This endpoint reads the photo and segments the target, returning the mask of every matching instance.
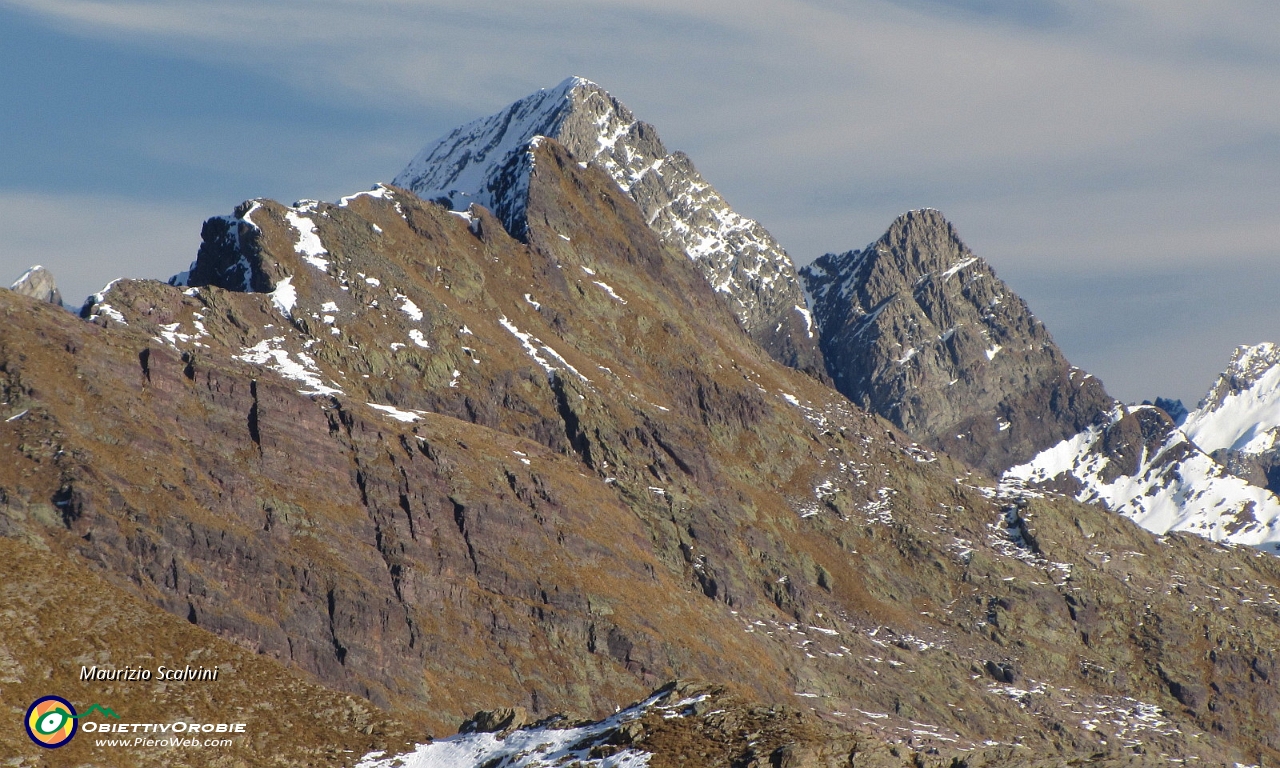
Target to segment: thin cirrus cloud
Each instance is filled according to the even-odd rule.
[[[443,3],[419,0],[332,0],[111,2],[86,0],[0,0],[0,16],[10,14],[65,36],[225,72],[256,105],[251,111],[227,91],[224,114],[149,118],[121,127],[116,138],[163,188],[166,172],[190,187],[217,178],[221,211],[250,195],[334,196],[391,176],[425,143],[452,126],[576,73],[599,81],[660,130],[668,147],[684,150],[739,209],[770,227],[798,261],[865,245],[904,209],[941,207],[975,249],[1065,326],[1069,356],[1100,360],[1098,373],[1120,397],[1138,399],[1142,367],[1119,354],[1101,355],[1103,336],[1143,349],[1164,348],[1190,333],[1175,322],[1106,327],[1115,295],[1088,292],[1065,301],[1071,279],[1102,271],[1140,289],[1146,272],[1195,281],[1212,262],[1254,266],[1275,258],[1280,180],[1280,4],[1255,0],[1203,4],[1145,0],[713,0],[701,3],[648,0]],[[1160,375],[1164,392],[1198,393],[1230,352],[1223,339],[1239,330],[1228,283],[1200,294],[1207,328],[1181,351],[1188,364]],[[1280,337],[1280,309],[1251,316],[1267,335]],[[1147,313],[1178,313],[1176,295],[1145,305]],[[115,193],[104,179],[94,193],[130,197],[127,179]],[[1245,281],[1251,268],[1223,273]]]

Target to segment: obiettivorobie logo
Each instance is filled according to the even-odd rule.
[[[42,747],[52,749],[61,747],[70,742],[77,732],[79,719],[97,711],[108,717],[119,719],[119,715],[110,709],[96,704],[91,705],[84,714],[78,714],[74,706],[68,701],[60,697],[51,695],[42,697],[31,704],[27,711],[24,722],[27,733],[34,743]]]
[[[96,739],[95,746],[101,747],[168,748],[177,747],[188,748],[231,747],[233,742],[226,736],[246,733],[246,723],[197,723],[181,721],[166,723],[98,722],[89,720],[80,728],[79,720],[96,712],[107,718],[122,719],[111,709],[95,703],[79,714],[71,703],[62,697],[50,695],[41,697],[32,703],[25,714],[24,723],[27,733],[34,743],[44,748],[55,749],[68,744],[78,732],[109,734],[116,738]],[[202,738],[202,734],[217,734],[223,738]]]

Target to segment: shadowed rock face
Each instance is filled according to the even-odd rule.
[[[916,439],[991,472],[1003,470],[1082,430],[1110,408],[1112,401],[1099,381],[1069,364],[1040,321],[983,260],[973,255],[938,211],[921,209],[901,216],[879,240],[860,251],[826,255],[801,270],[821,332],[822,349],[836,387],[856,403],[889,419]]]
[[[16,294],[0,293],[0,533],[92,567],[103,579],[186,621],[394,711],[418,713],[443,734],[478,710],[524,707],[532,720],[563,709],[601,717],[672,677],[705,677],[768,707],[792,706],[842,732],[859,732],[859,754],[901,757],[909,734],[914,765],[950,765],[990,740],[1002,754],[1121,760],[1136,738],[1150,754],[1195,755],[1205,763],[1274,761],[1280,561],[1178,535],[1159,541],[1113,513],[1057,498],[1000,499],[987,481],[945,455],[932,453],[814,379],[776,363],[748,338],[699,269],[656,237],[642,212],[609,176],[548,139],[529,152],[528,233],[515,241],[497,218],[476,207],[463,216],[388,186],[332,204],[253,201],[210,226],[190,287],[121,280],[87,307],[84,320]],[[750,746],[724,718],[651,732],[671,745],[669,765],[696,764],[700,754],[743,755]],[[733,717],[772,726],[761,765],[820,759],[778,730],[791,721],[750,713]],[[1228,611],[1206,609],[1228,594],[1239,598]]]
[[[637,120],[630,110],[601,87],[581,78],[570,78],[555,88],[539,91],[492,116],[464,125],[423,150],[395,180],[395,184],[462,211],[474,202],[491,209],[516,238],[525,238],[528,185],[527,145],[540,135],[555,139],[580,161],[603,169],[638,205],[646,222],[668,244],[687,254],[729,307],[747,333],[777,361],[822,379],[826,376],[814,326],[792,262],[780,244],[758,222],[739,215],[699,173],[688,155],[668,152],[653,125]]]
[[[62,298],[52,274],[42,266],[36,265],[27,270],[21,277],[10,286],[10,290],[25,296],[31,297],[37,300],[62,306]]]

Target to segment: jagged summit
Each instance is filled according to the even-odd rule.
[[[920,441],[949,452],[983,469],[1000,471],[1085,428],[1114,402],[1095,378],[1071,366],[1026,303],[962,242],[954,228],[937,209],[920,209],[899,216],[882,237],[862,250],[825,255],[800,272],[812,301],[821,335],[822,350],[837,388],[855,402],[890,419]]]
[[[1225,449],[1258,454],[1274,448],[1280,421],[1280,347],[1271,342],[1237,347],[1227,367],[1193,412],[1189,413],[1184,426],[1185,431],[1206,451]]]
[[[1280,457],[1275,449],[1280,428],[1280,348],[1270,343],[1237,349],[1227,370],[1179,429],[1170,414],[1175,405],[1126,407],[1110,399],[1098,380],[1070,365],[1030,309],[961,240],[954,227],[937,210],[923,209],[900,215],[882,238],[861,251],[825,256],[800,272],[813,299],[825,356],[837,387],[850,398],[895,422],[915,438],[1003,476],[1006,488],[1015,493],[1031,488],[1063,492],[1083,502],[1098,503],[1159,534],[1178,530],[1276,552],[1280,537]]]
[[[1002,481],[1008,489],[1040,488],[1066,493],[1081,501],[1101,504],[1159,535],[1180,530],[1214,540],[1258,547],[1270,552],[1280,552],[1280,499],[1267,489],[1246,481],[1200,448],[1174,422],[1163,409],[1151,405],[1125,406],[1118,404],[1103,419],[1036,456],[1031,462],[1007,470]]]
[[[1237,347],[1228,366],[1195,409],[1188,413],[1182,427],[1191,440],[1225,466],[1232,473],[1254,484],[1280,493],[1280,356],[1280,347],[1272,342]]]
[[[10,290],[39,300],[61,306],[64,304],[55,280],[51,272],[41,265],[33,265],[10,286]]]
[[[756,221],[739,215],[698,172],[686,154],[666,150],[653,126],[642,121],[598,84],[573,76],[551,89],[541,90],[493,114],[457,128],[419,153],[393,181],[423,197],[462,212],[473,202],[490,209],[516,238],[525,236],[528,177],[534,170],[527,147],[541,135],[559,141],[582,163],[601,168],[638,204],[648,224],[667,243],[687,254],[727,302],[745,330],[778,361],[821,377],[825,373],[816,334],[792,261],[778,242]]]
[[[557,136],[562,125],[574,111],[575,103],[586,103],[587,91],[604,93],[602,89],[584,78],[571,76],[552,89],[543,89],[511,104],[500,112],[462,125],[426,147],[393,180],[393,184],[409,189],[425,199],[443,203],[454,210],[465,211],[472,202],[496,211],[498,207],[495,195],[505,192],[497,182],[502,168],[536,136]]]

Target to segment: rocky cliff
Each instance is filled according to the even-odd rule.
[[[901,215],[881,238],[860,251],[825,255],[801,270],[820,331],[822,349],[835,386],[855,403],[885,417],[923,443],[988,471],[1001,471],[1078,432],[1108,410],[1113,402],[1097,379],[1070,365],[1041,322],[985,261],[972,253],[939,211],[925,209]]]
[[[603,169],[639,207],[647,223],[664,241],[686,254],[725,300],[747,333],[777,361],[823,378],[825,372],[812,321],[792,263],[782,246],[757,222],[738,214],[700,174],[685,153],[667,151],[653,125],[637,120],[627,107],[595,83],[576,77],[515,102],[497,114],[461,126],[427,147],[395,178],[394,183],[463,212],[473,202],[494,211],[513,235],[522,239],[527,231],[528,145],[541,135],[555,139],[580,161]]]
[[[42,266],[36,265],[27,270],[10,287],[11,291],[62,307],[62,298],[54,277],[51,272]]]
[[[528,230],[520,241],[481,207],[455,213],[389,185],[332,203],[251,201],[205,224],[203,247],[184,285],[119,280],[75,316],[24,296],[0,291],[0,535],[41,546],[181,621],[445,734],[479,709],[523,707],[534,720],[565,710],[601,719],[673,677],[703,677],[752,703],[730,711],[767,737],[750,760],[788,766],[789,710],[864,747],[812,757],[861,766],[859,754],[901,757],[915,765],[960,765],[987,749],[1006,765],[1166,756],[1209,764],[1274,762],[1280,560],[1175,534],[1159,540],[1116,514],[1061,498],[1013,495],[761,351],[690,259],[663,245],[634,201],[607,175],[549,139],[529,147]],[[713,765],[717,754],[745,757],[751,741],[711,711],[652,736],[672,764]],[[28,617],[35,641],[51,630]]]

